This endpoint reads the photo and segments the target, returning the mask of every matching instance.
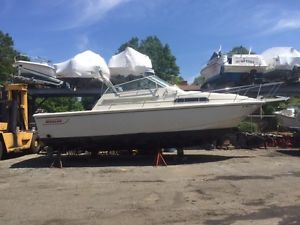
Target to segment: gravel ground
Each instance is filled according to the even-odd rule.
[[[141,157],[103,157],[95,159],[84,156],[63,157],[64,169],[48,168],[51,162],[46,156],[36,155],[27,155],[5,160],[0,162],[0,224],[11,225],[16,224],[29,225],[40,225],[125,224],[194,224],[217,225],[280,224],[284,225],[300,223],[300,151],[296,150],[269,150],[192,151],[186,151],[186,158],[180,163],[173,154],[166,155],[167,167],[153,167],[154,157],[147,158]]]

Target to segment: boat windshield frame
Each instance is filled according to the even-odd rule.
[[[139,78],[126,82],[108,87],[104,93],[104,94],[115,93],[116,95],[120,95],[122,93],[133,91],[147,90],[153,93],[159,88],[165,88],[171,86],[169,83],[161,79],[155,75],[149,75],[151,76],[146,76]]]

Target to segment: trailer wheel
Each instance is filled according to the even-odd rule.
[[[40,142],[37,135],[35,134],[33,134],[31,143],[30,148],[30,152],[34,154],[38,153],[40,150]]]

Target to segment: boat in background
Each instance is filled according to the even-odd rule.
[[[212,90],[256,84],[279,82],[284,82],[289,83],[298,82],[300,77],[300,52],[293,48],[289,47],[275,47],[267,50],[260,54],[234,54],[230,57],[227,55],[220,52],[214,53],[208,64],[201,70],[201,74],[204,78],[204,82],[201,87],[201,90],[207,91]]]
[[[300,115],[299,108],[295,107],[287,107],[289,108],[278,111],[274,112],[274,113],[278,119],[281,126],[289,129],[296,130],[300,130]]]
[[[300,52],[295,49],[296,48],[288,47],[276,47],[265,50],[262,54],[262,55],[268,65],[268,69],[264,75],[269,81],[270,79],[275,82],[278,81],[295,82],[299,81],[300,75]]]
[[[106,81],[109,87],[96,104],[92,110],[87,111],[52,113],[40,113],[34,115],[40,139],[47,145],[58,151],[64,151],[68,149],[83,149],[91,151],[127,149],[141,149],[146,147],[156,151],[157,147],[163,148],[192,146],[222,134],[238,125],[240,121],[259,108],[265,101],[235,94],[225,94],[202,92],[198,91],[186,92],[176,86],[172,86],[154,75],[150,75],[114,86]]]
[[[103,84],[98,72],[99,68],[105,76],[109,78],[110,76],[110,72],[105,60],[102,56],[90,50],[88,50],[77,54],[71,58],[63,62],[59,63],[55,63],[54,65],[56,72],[57,78],[66,82],[70,85],[72,89],[79,89],[98,88],[102,88]]]
[[[119,53],[112,56],[109,61],[108,65],[110,72],[110,79],[113,84],[118,84],[126,82],[132,80],[137,79],[135,78],[140,77],[149,72],[154,74],[153,72],[151,59],[146,55],[141,53],[130,47],[126,47],[125,50]]]
[[[141,53],[130,47],[126,47],[124,51],[123,51],[118,54],[112,56],[109,61],[108,65],[110,72],[111,76],[116,76],[120,75],[126,77],[130,75],[136,76],[143,75],[146,70],[148,69],[152,69],[152,64],[151,60],[148,56]]]
[[[56,72],[54,66],[44,61],[32,61],[16,60],[13,65],[16,69],[17,67],[18,72],[17,76],[14,76],[14,79],[22,81],[26,83],[39,83],[49,85],[57,86],[61,86],[64,82],[58,79],[57,80]]]
[[[209,62],[201,71],[201,74],[204,78],[204,82],[201,86],[201,90],[207,91],[224,88],[231,87],[242,86],[262,82],[263,73],[266,71],[267,65],[261,55],[251,54],[235,54],[230,57],[220,52],[214,53]]]
[[[253,71],[257,73],[264,73],[267,67],[266,63],[261,55],[253,54],[234,54],[230,56],[221,52],[221,50],[217,51],[219,52],[214,52],[207,64],[201,71],[200,74],[207,80],[217,75],[225,73],[252,73]]]

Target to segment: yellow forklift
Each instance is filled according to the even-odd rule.
[[[28,108],[28,92],[26,84],[6,84],[2,89],[0,99],[0,105],[1,109],[0,118],[0,159],[4,158],[8,153],[14,152],[27,151],[33,153],[37,153],[40,148],[39,141],[37,135],[35,131],[29,128]]]

